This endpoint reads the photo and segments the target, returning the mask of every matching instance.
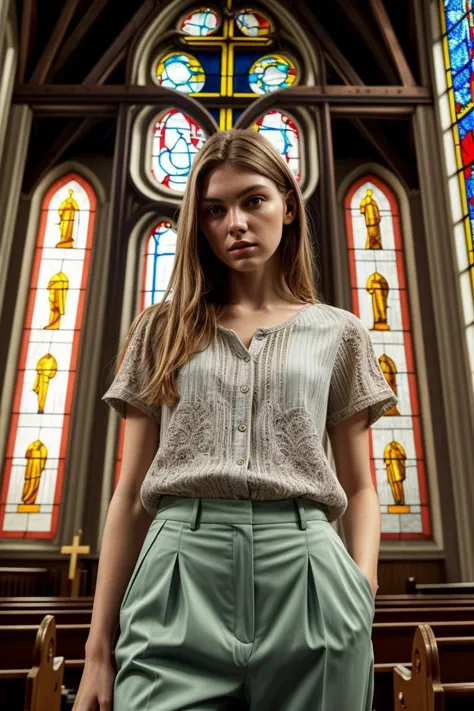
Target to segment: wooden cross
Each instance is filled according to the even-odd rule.
[[[71,554],[69,569],[68,579],[71,580],[71,597],[78,596],[79,592],[80,571],[77,567],[78,555],[84,553],[86,554],[90,552],[90,546],[84,545],[83,546],[79,545],[81,534],[82,536],[82,529],[78,529],[78,535],[73,536],[73,540],[72,545],[66,545],[61,547],[60,552],[64,554]]]

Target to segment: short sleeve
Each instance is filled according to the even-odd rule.
[[[139,321],[132,335],[120,367],[110,386],[101,399],[118,412],[121,417],[125,419],[126,413],[125,403],[129,403],[145,414],[159,425],[161,421],[162,404],[149,404],[143,399],[141,392],[148,383],[151,376],[153,363],[151,353],[145,353],[144,343],[146,328],[149,318],[146,312]]]
[[[346,322],[343,328],[332,373],[329,394],[326,426],[329,427],[345,420],[357,412],[369,407],[368,428],[398,403],[398,399],[386,380],[374,350],[369,330],[361,320],[352,313],[347,312]]]

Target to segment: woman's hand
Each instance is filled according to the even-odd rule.
[[[86,658],[84,670],[72,711],[112,711],[114,679],[116,674],[112,660],[110,656],[101,656]]]

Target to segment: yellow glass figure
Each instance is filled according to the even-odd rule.
[[[44,409],[50,380],[55,377],[57,370],[57,362],[52,354],[49,353],[39,359],[36,367],[37,371],[36,379],[32,389],[38,396],[38,414],[44,414]]]
[[[20,513],[37,513],[40,509],[40,505],[35,503],[37,496],[42,474],[46,465],[48,452],[46,446],[40,440],[36,440],[27,447],[25,455],[27,461],[24,478],[24,484],[21,498],[23,503],[18,505],[17,510]]]
[[[52,276],[48,284],[50,308],[50,319],[48,325],[44,327],[44,330],[52,330],[59,329],[61,315],[65,314],[66,298],[69,285],[69,279],[62,271]]]
[[[382,371],[388,384],[396,395],[398,396],[396,378],[397,370],[394,361],[390,357],[383,353],[378,359]],[[385,416],[401,415],[396,404],[391,409],[386,412]]]
[[[387,322],[387,304],[389,289],[387,280],[378,272],[374,272],[368,279],[366,285],[366,290],[372,297],[372,305],[374,317],[374,321],[373,330],[390,330],[390,327]]]
[[[410,506],[405,504],[405,496],[403,483],[406,478],[406,461],[407,455],[402,445],[396,441],[392,441],[386,445],[384,452],[384,462],[386,469],[387,478],[390,485],[395,504],[388,506],[388,513],[410,513]]]
[[[56,244],[56,248],[73,248],[74,246],[73,233],[76,216],[76,212],[79,211],[79,206],[76,200],[72,196],[74,192],[73,188],[68,190],[69,197],[64,199],[58,210],[60,220],[59,224],[60,236],[60,242]]]
[[[378,205],[373,196],[373,189],[367,189],[365,197],[360,201],[360,212],[364,215],[367,233],[365,249],[382,249],[380,225],[381,217]]]

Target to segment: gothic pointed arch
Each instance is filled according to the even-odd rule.
[[[77,387],[77,365],[85,323],[85,307],[90,283],[91,253],[94,242],[98,202],[104,200],[104,191],[92,172],[84,166],[69,163],[56,168],[38,185],[32,200],[18,291],[13,330],[8,359],[9,374],[5,379],[4,402],[10,403],[7,427],[2,429],[0,446],[5,454],[0,497],[0,536],[7,538],[38,539],[55,539],[68,467],[67,454],[71,436],[72,405]]]
[[[408,208],[402,186],[388,170],[375,164],[362,165],[345,178],[338,193],[343,219],[345,239],[345,265],[350,293],[350,309],[367,325],[382,370],[387,381],[399,398],[400,403],[370,428],[370,453],[372,477],[380,500],[382,524],[382,539],[397,541],[419,540],[438,544],[441,530],[437,512],[436,462],[430,434],[429,396],[424,369],[425,357],[419,319],[417,280],[414,263],[411,227]]]

